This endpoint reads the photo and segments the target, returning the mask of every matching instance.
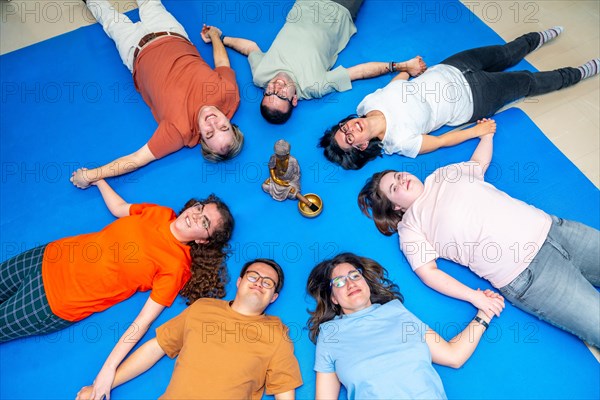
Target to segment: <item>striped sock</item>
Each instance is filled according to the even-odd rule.
[[[536,46],[536,50],[546,43],[554,39],[560,35],[564,30],[565,29],[561,26],[555,26],[548,29],[546,30],[538,33],[540,36],[540,41],[537,47]]]
[[[595,58],[578,67],[579,71],[580,71],[582,76],[582,80],[598,74],[600,70],[600,58]]]

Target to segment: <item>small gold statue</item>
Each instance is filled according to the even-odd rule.
[[[270,175],[263,183],[262,187],[265,192],[270,194],[272,198],[278,201],[283,201],[287,199],[298,199],[314,212],[318,211],[319,207],[310,201],[300,193],[300,168],[296,159],[290,155],[290,144],[286,141],[282,139],[276,142],[274,148],[274,153],[271,157],[268,164]]]

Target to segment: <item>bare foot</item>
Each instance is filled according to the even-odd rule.
[[[481,137],[486,135],[491,134],[493,135],[496,131],[496,123],[493,119],[489,119],[485,118],[481,120],[478,120],[476,126],[474,127],[475,133],[475,137]]]
[[[408,72],[411,77],[415,77],[420,75],[427,69],[427,65],[426,64],[423,60],[421,56],[417,56],[406,62],[406,72]]]

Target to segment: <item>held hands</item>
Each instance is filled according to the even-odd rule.
[[[87,168],[80,168],[72,173],[70,180],[75,186],[81,189],[85,189],[94,184],[97,182],[90,178]]]
[[[108,400],[110,399],[109,395],[108,397],[104,394],[103,394],[99,396],[97,394],[94,390],[93,386],[89,385],[91,386],[86,386],[80,389],[80,390],[77,394],[76,400]]]
[[[201,36],[202,40],[206,43],[212,43],[213,38],[221,38],[222,34],[222,32],[218,27],[206,25],[207,24],[203,24],[203,27],[201,32]]]
[[[499,317],[501,313],[505,306],[504,299],[502,296],[488,289],[482,291],[478,289],[474,291],[470,300],[471,304],[472,304],[481,311],[486,314],[487,317],[491,319],[495,316]]]
[[[475,137],[479,137],[481,140],[485,137],[489,139],[493,138],[496,131],[496,124],[495,120],[491,119],[484,118],[479,120],[474,128],[476,133]]]
[[[98,375],[95,380],[93,385],[83,387],[77,394],[76,400],[101,400],[103,399],[110,400],[110,393],[115,376],[115,370],[113,369],[106,370],[103,368]]]

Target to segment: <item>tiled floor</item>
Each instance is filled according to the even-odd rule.
[[[554,69],[561,66],[576,66],[600,55],[600,0],[493,1],[483,0],[474,1],[462,0],[464,4],[504,39],[508,41],[524,33],[542,30],[555,25],[562,25],[567,29],[560,38],[529,56],[528,61],[540,70]],[[579,168],[596,186],[600,187],[600,79],[595,77],[565,90],[536,98],[526,99],[518,104],[535,122],[542,130]],[[43,0],[0,0],[0,54],[4,54],[60,34],[94,23],[93,18],[80,0],[63,0],[59,1]],[[137,7],[134,0],[113,0],[119,11],[127,11]],[[600,361],[600,353],[595,355]]]

